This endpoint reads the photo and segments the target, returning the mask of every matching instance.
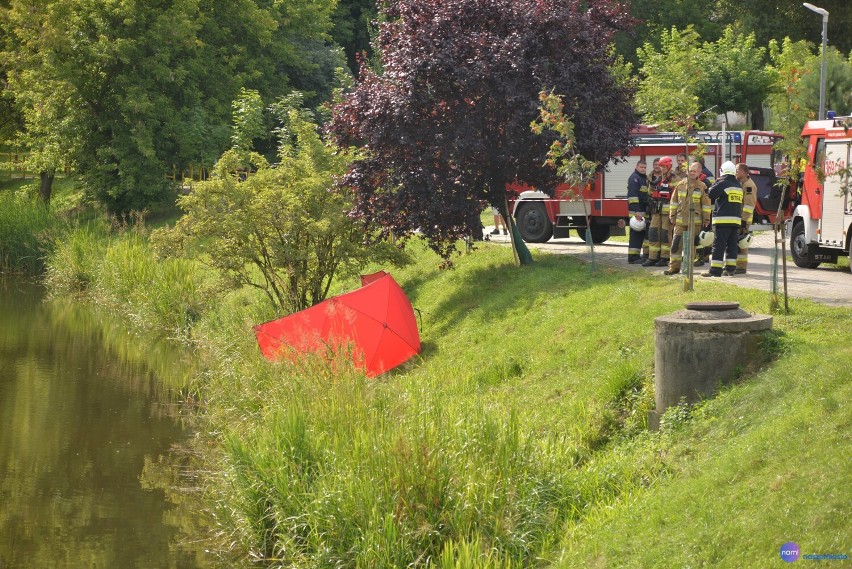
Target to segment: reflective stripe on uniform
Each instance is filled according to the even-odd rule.
[[[727,224],[736,225],[740,225],[742,221],[740,217],[726,216],[718,216],[714,217],[712,221],[713,225],[720,225]]]

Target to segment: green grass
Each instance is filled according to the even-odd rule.
[[[534,252],[535,264],[517,269],[507,248],[488,244],[455,259],[455,270],[438,270],[439,259],[417,242],[409,244],[417,262],[392,272],[423,316],[422,353],[406,365],[375,380],[367,380],[343,361],[329,363],[320,357],[272,365],[260,357],[250,327],[276,316],[254,291],[243,290],[213,298],[195,264],[154,279],[162,267],[139,234],[106,238],[81,234],[61,258],[68,275],[91,274],[82,287],[142,325],[142,315],[164,323],[185,303],[195,311],[174,321],[193,342],[203,369],[196,384],[204,470],[205,492],[211,501],[225,554],[269,566],[428,567],[600,567],[763,566],[778,562],[778,548],[786,541],[798,541],[805,552],[845,553],[850,545],[844,517],[848,512],[849,399],[852,353],[847,327],[852,311],[794,301],[791,315],[778,315],[764,350],[778,358],[703,405],[666,414],[661,432],[646,431],[647,412],[653,405],[653,318],[673,312],[694,298],[738,301],[749,312],[767,312],[767,293],[701,281],[692,294],[680,291],[680,283],[605,267],[592,271],[574,258]],[[358,284],[338,282],[338,292],[355,288]]]
[[[453,271],[439,271],[435,257],[420,251],[417,265],[393,272],[423,314],[423,358],[372,383],[314,361],[302,367],[270,366],[259,360],[250,336],[241,345],[232,341],[251,324],[250,313],[215,323],[223,337],[211,332],[202,342],[228,364],[216,370],[207,395],[217,402],[206,417],[222,435],[224,450],[216,469],[224,474],[218,492],[220,517],[239,539],[235,550],[287,564],[382,566],[421,565],[478,567],[512,565],[617,566],[712,564],[722,559],[726,542],[738,542],[728,559],[745,566],[771,559],[788,536],[779,523],[767,525],[760,539],[726,528],[725,507],[743,511],[752,486],[773,484],[786,470],[774,464],[767,448],[772,422],[761,428],[758,447],[743,429],[741,401],[756,389],[749,424],[757,425],[779,389],[773,378],[795,360],[797,349],[662,434],[650,435],[643,429],[652,400],[653,317],[674,311],[696,297],[739,301],[747,310],[762,312],[769,302],[765,293],[702,282],[694,295],[680,292],[678,284],[606,268],[594,273],[571,258],[538,254],[532,267],[514,268],[508,249],[486,245],[473,254],[459,257]],[[650,543],[664,527],[679,544],[667,558],[654,546],[651,555],[619,548],[626,526],[604,526],[612,511],[629,513],[635,500],[660,495],[661,506],[644,538]],[[803,339],[805,321],[814,331],[842,330],[840,311],[803,304],[794,315],[777,318],[782,352]],[[697,501],[664,491],[678,482],[695,491],[722,488],[707,498],[709,518],[690,511],[690,519],[719,537],[706,543],[685,524],[655,525]],[[742,461],[764,465],[739,487],[730,483],[728,469]],[[774,516],[757,502],[735,527]],[[694,448],[706,422],[716,428],[702,452]],[[849,372],[848,366],[817,381],[826,389]],[[822,454],[843,452],[842,441],[837,437],[826,439]],[[814,478],[824,466],[818,461],[799,469],[804,479]],[[821,527],[824,536],[841,534],[836,518]],[[596,549],[587,529],[604,540]],[[824,361],[812,353],[810,362],[818,368]],[[692,468],[697,452],[707,463]],[[814,368],[801,377],[821,377]],[[475,562],[463,562],[473,549]]]
[[[779,318],[775,326],[785,332],[787,351],[777,363],[706,404],[675,432],[655,442],[654,449],[667,457],[668,474],[655,485],[621,497],[611,508],[601,509],[579,523],[569,524],[559,567],[671,567],[675,566],[750,567],[779,565],[779,547],[790,540],[799,543],[803,553],[848,553],[851,543],[847,522],[852,474],[848,466],[851,413],[846,403],[852,395],[850,343],[825,345],[822,335],[829,330],[841,337],[850,315],[848,310],[832,311],[801,302],[793,315]]]

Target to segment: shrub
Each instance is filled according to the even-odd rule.
[[[247,159],[259,169],[252,174],[247,173],[246,152],[227,151],[216,165],[213,179],[196,185],[192,193],[179,199],[185,213],[174,229],[157,231],[155,239],[162,250],[173,249],[177,244],[196,247],[201,253],[200,259],[220,272],[235,289],[247,285],[263,291],[275,307],[288,312],[303,309],[325,299],[334,277],[356,273],[368,263],[401,262],[405,257],[388,241],[365,246],[368,229],[348,215],[353,205],[351,192],[336,187],[336,178],[345,172],[349,159],[322,140],[306,112],[288,108],[278,167],[271,168],[261,156],[253,155]]]

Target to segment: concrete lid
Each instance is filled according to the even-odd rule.
[[[685,325],[697,325],[704,326],[709,325],[715,328],[719,326],[732,331],[745,330],[761,330],[771,328],[772,317],[767,315],[753,315],[740,308],[738,302],[716,301],[699,301],[686,303],[686,309],[678,311],[669,315],[659,317],[655,319],[655,325],[660,326]]]
[[[694,302],[690,302],[685,305],[686,309],[690,310],[709,311],[734,310],[739,308],[739,303],[730,301],[698,301]]]

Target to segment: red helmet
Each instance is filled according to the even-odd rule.
[[[663,156],[665,157],[660,158],[659,163],[658,161],[659,166],[664,167],[671,169],[673,163],[672,158],[668,156]]]

